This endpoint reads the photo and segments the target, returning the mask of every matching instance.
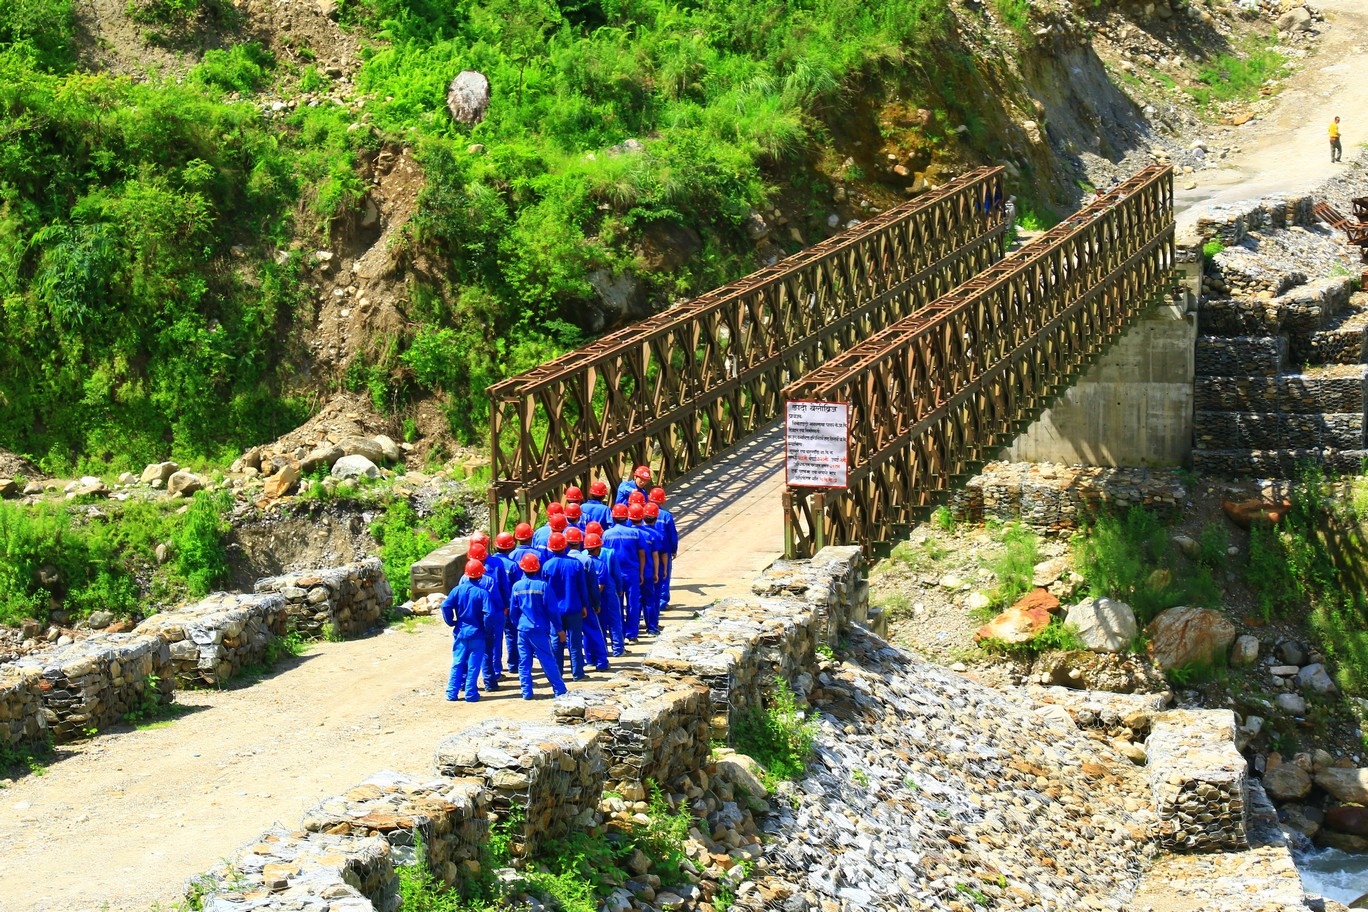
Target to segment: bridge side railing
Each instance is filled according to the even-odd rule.
[[[789,485],[784,496],[786,552],[791,556],[809,555],[827,544],[871,544],[884,541],[1016,434],[1157,296],[1167,291],[1175,260],[1171,166],[1154,166],[1145,170],[1029,245],[915,314],[886,329],[784,389],[784,398],[848,402],[850,422],[849,487],[822,491]]]
[[[734,283],[618,331],[533,370],[490,387],[492,482],[490,493],[491,521],[501,528],[511,514],[527,516],[566,486],[603,478],[615,485],[634,465],[649,464],[666,483],[695,468],[779,416],[783,385],[933,300],[1002,257],[1006,227],[1002,168],[983,168]]]

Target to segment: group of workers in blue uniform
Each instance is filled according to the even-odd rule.
[[[584,680],[589,666],[601,671],[610,670],[610,658],[623,655],[628,642],[637,642],[643,627],[650,636],[660,633],[660,615],[670,601],[670,580],[679,540],[673,515],[665,507],[665,490],[653,485],[649,466],[639,466],[618,488],[611,504],[607,484],[598,480],[590,486],[588,500],[578,486],[567,489],[563,502],[548,504],[545,524],[534,530],[529,523],[519,523],[513,533],[499,532],[492,542],[483,531],[471,535],[463,578],[440,606],[444,621],[453,629],[453,660],[446,691],[447,700],[479,701],[481,677],[484,691],[496,690],[503,675],[505,650],[508,671],[517,675],[523,699],[533,699],[533,661],[538,664],[556,696],[566,693],[565,664],[568,653],[571,680]]]

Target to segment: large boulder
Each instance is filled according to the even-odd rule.
[[[1053,613],[1060,608],[1059,598],[1043,588],[1035,588],[1016,601],[1011,608],[1027,610],[1034,608],[1040,608]]]
[[[734,753],[718,757],[715,765],[718,774],[741,788],[748,794],[757,798],[767,798],[769,793],[761,778],[763,770],[755,760],[747,755]]]
[[[1162,611],[1147,627],[1151,656],[1164,671],[1198,663],[1223,663],[1237,632],[1232,622],[1218,611],[1193,607],[1179,606]]]
[[[1266,772],[1262,780],[1264,788],[1272,799],[1280,804],[1305,797],[1312,788],[1312,777],[1296,763],[1283,763]]]
[[[170,476],[166,483],[168,492],[174,495],[178,494],[188,497],[203,489],[205,482],[197,475],[188,471],[182,470],[176,472]]]
[[[1235,667],[1244,667],[1253,665],[1257,660],[1260,649],[1259,639],[1252,635],[1246,634],[1238,637],[1234,642],[1230,658],[1230,664]]]
[[[1087,599],[1069,608],[1064,622],[1074,626],[1083,642],[1089,649],[1100,652],[1119,653],[1127,649],[1137,636],[1139,631],[1134,611],[1125,603],[1103,597]]]
[[[447,96],[447,106],[453,118],[458,122],[464,124],[477,124],[483,120],[489,107],[491,94],[488,78],[482,73],[467,70],[458,74],[449,85]]]
[[[19,491],[18,485],[13,479],[7,478],[0,478],[0,498],[8,498],[16,496]]]
[[[400,460],[401,454],[398,444],[391,438],[385,435],[376,435],[373,440],[381,449],[383,457],[386,463],[394,463]]]
[[[300,462],[300,469],[303,474],[310,474],[321,466],[330,471],[334,464],[346,454],[342,448],[334,444],[326,443],[317,447],[307,454]]]
[[[1290,9],[1279,16],[1276,23],[1279,31],[1284,32],[1294,32],[1307,31],[1312,28],[1312,15],[1304,6],[1298,6]]]
[[[336,462],[331,471],[331,475],[336,478],[347,479],[365,478],[371,480],[378,478],[380,474],[378,467],[367,457],[358,454],[343,457]]]
[[[1026,609],[1010,608],[977,630],[974,636],[975,643],[991,640],[1014,645],[1029,643],[1051,622],[1051,615],[1049,611],[1039,607]]]
[[[179,464],[170,461],[147,465],[141,473],[140,481],[145,484],[151,484],[156,481],[165,484],[171,476],[180,470]]]
[[[383,464],[385,460],[384,448],[375,440],[371,438],[358,436],[343,439],[339,444],[345,456],[362,456],[376,465]]]
[[[1368,807],[1356,806],[1339,806],[1331,808],[1325,812],[1324,825],[1330,829],[1338,832],[1363,837],[1368,837]]]
[[[1323,695],[1334,693],[1337,689],[1336,685],[1323,665],[1318,663],[1302,667],[1297,674],[1297,682],[1302,691],[1308,691]]]
[[[1360,768],[1330,768],[1318,771],[1315,775],[1315,784],[1329,793],[1341,802],[1357,804],[1368,804],[1368,769]]]
[[[1252,526],[1273,526],[1290,510],[1290,502],[1285,500],[1275,503],[1271,503],[1258,499],[1252,499],[1238,502],[1223,501],[1222,506],[1228,518],[1241,529],[1249,530]]]
[[[292,462],[283,466],[266,480],[263,489],[264,496],[270,499],[275,499],[286,495],[295,489],[301,476],[300,466]]]

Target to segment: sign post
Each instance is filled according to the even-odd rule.
[[[849,449],[849,405],[845,403],[791,400],[786,403],[786,482],[790,487],[843,488],[848,487]]]

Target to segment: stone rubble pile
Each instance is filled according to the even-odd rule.
[[[134,633],[159,638],[168,644],[177,684],[182,687],[220,686],[246,667],[265,663],[269,643],[287,633],[287,616],[284,598],[277,595],[215,593],[202,601],[151,616],[136,627]]]
[[[289,627],[310,638],[322,638],[327,631],[337,638],[347,639],[360,636],[376,626],[393,602],[393,592],[383,572],[381,559],[374,557],[338,568],[302,571],[260,580],[254,585],[257,593],[277,593],[284,599],[289,619]]]
[[[1146,745],[1159,844],[1165,848],[1193,852],[1239,850],[1248,847],[1248,821],[1246,813],[1247,763],[1235,746],[1235,718],[1230,710],[1172,710],[1156,720]]]
[[[794,597],[813,605],[818,610],[820,623],[823,629],[822,642],[835,647],[843,629],[851,623],[857,623],[879,632],[880,619],[871,617],[867,568],[861,549],[857,546],[829,546],[807,561],[776,560],[752,584],[752,593],[764,597]]]
[[[556,702],[553,712],[557,724],[590,726],[600,733],[599,743],[607,759],[605,791],[616,793],[629,802],[647,800],[649,784],[663,785],[706,766],[711,752],[710,720],[712,709],[708,688],[699,681],[685,677],[678,679],[625,671],[600,685],[575,689]]]
[[[45,743],[47,738],[47,717],[43,708],[41,671],[36,668],[21,669],[11,665],[1,665],[0,670],[0,751],[9,748],[19,749],[36,747]]]
[[[81,737],[86,729],[102,727],[119,722],[129,713],[141,710],[150,703],[167,702],[174,687],[174,673],[168,645],[158,638],[127,633],[101,633],[47,652],[26,656],[12,664],[19,673],[38,671],[47,729],[58,743]]]
[[[1173,516],[1188,494],[1175,471],[1166,469],[1116,468],[994,461],[985,465],[981,473],[952,495],[949,507],[957,519],[975,524],[987,520],[1018,521],[1040,531],[1053,532],[1077,529],[1102,511],[1121,512],[1131,506],[1143,506],[1163,517]]]
[[[394,864],[412,863],[419,842],[430,872],[450,884],[478,872],[482,847],[487,843],[490,794],[480,783],[427,776],[423,778],[387,771],[376,774],[348,792],[321,801],[304,814],[301,826],[307,832],[333,835],[383,838],[388,842]]]
[[[578,828],[592,827],[603,789],[606,768],[598,730],[591,728],[519,723],[490,720],[471,727],[442,741],[434,752],[434,764],[439,775],[473,780],[489,790],[492,809],[501,819],[507,819],[515,808],[521,813],[521,829],[513,834],[514,853],[524,856],[534,854],[544,842]]]

